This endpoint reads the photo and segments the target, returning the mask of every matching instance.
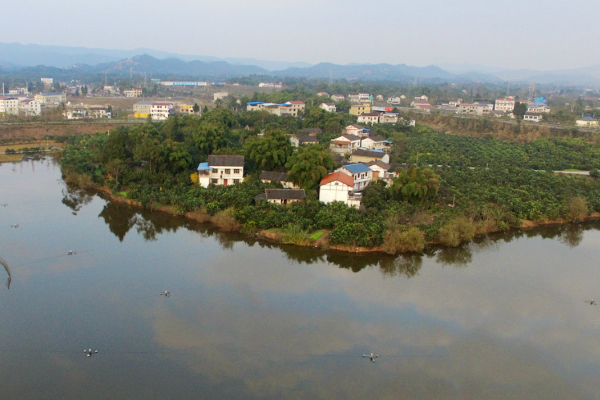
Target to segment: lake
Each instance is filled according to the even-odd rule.
[[[600,247],[600,226],[597,222],[496,235],[456,249],[430,248],[426,254],[394,257],[381,254],[358,255],[273,244],[240,235],[222,233],[208,225],[115,203],[85,191],[68,189],[62,181],[59,166],[52,159],[0,165],[0,205],[0,245],[0,256],[11,266],[11,287],[0,286],[0,386],[2,399],[332,399],[596,399],[600,390],[600,306],[591,306],[583,301],[600,297],[600,269],[597,264]],[[361,355],[372,352],[380,356],[374,364]],[[90,348],[99,352],[88,358],[82,350]],[[170,297],[158,295],[168,289]]]

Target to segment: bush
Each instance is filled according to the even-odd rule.
[[[588,215],[589,211],[588,205],[586,200],[582,196],[578,196],[571,199],[567,205],[566,210],[566,218],[568,221],[579,222],[583,221]]]
[[[395,254],[399,252],[421,252],[424,250],[426,243],[423,232],[416,227],[411,227],[407,230],[393,229],[387,231],[384,237],[383,244],[382,243],[383,250],[389,254]]]
[[[438,236],[441,243],[448,246],[456,247],[465,241],[471,241],[475,235],[476,230],[474,225],[470,220],[465,217],[460,217],[450,221],[445,227],[440,228]]]
[[[303,227],[299,224],[295,224],[289,223],[286,227],[282,229],[283,233],[282,238],[282,242],[287,243],[301,245],[309,245],[311,241],[306,231],[301,228]]]
[[[232,207],[227,209],[219,212],[215,214],[215,215],[211,220],[212,222],[223,230],[228,232],[238,230],[240,229],[240,225],[235,217],[235,211]]]
[[[600,178],[600,171],[597,170],[599,169],[591,169],[589,173],[590,177],[595,178]]]

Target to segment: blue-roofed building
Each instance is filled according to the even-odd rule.
[[[576,121],[576,125],[582,127],[590,127],[595,128],[599,127],[598,120],[593,118],[589,116],[580,119]]]
[[[373,177],[373,171],[366,165],[362,163],[357,163],[355,164],[351,164],[345,165],[341,168],[335,171],[337,172],[341,172],[350,176],[354,178],[354,186],[353,191],[362,191],[369,184]]]
[[[244,157],[236,155],[210,155],[207,162],[200,163],[197,169],[199,184],[204,187],[208,187],[210,184],[227,186],[234,185],[243,181],[244,165]]]

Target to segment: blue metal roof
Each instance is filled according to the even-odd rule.
[[[595,121],[597,120],[589,116],[587,116],[580,119],[582,121]]]
[[[212,170],[212,169],[208,164],[208,162],[202,162],[204,163],[200,163],[197,169],[198,170]]]
[[[253,102],[249,102],[246,104],[251,105],[255,105],[262,104],[265,102],[260,102],[257,101]]]
[[[359,173],[371,171],[369,167],[364,164],[360,163],[356,164],[352,164],[346,165],[343,167],[352,173]]]

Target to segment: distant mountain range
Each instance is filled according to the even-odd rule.
[[[118,76],[144,73],[149,77],[157,77],[163,79],[222,79],[255,75],[262,75],[277,78],[291,77],[302,78],[364,80],[382,80],[408,82],[418,80],[423,83],[436,82],[478,82],[501,83],[506,81],[524,83],[534,82],[544,84],[551,83],[583,86],[600,84],[600,65],[576,69],[551,71],[513,70],[470,64],[442,64],[438,66],[416,67],[403,64],[396,65],[384,64],[358,64],[340,65],[328,63],[317,64],[281,62],[252,59],[230,58],[220,59],[216,57],[184,55],[142,48],[131,50],[116,50],[91,48],[0,43],[0,70],[18,72],[25,76],[43,74],[57,78],[76,79],[80,76],[105,73]]]

